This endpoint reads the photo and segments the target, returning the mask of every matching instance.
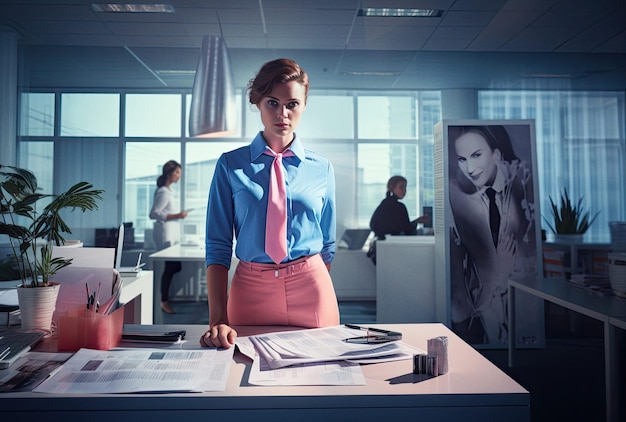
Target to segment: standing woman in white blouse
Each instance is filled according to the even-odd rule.
[[[182,174],[182,169],[180,164],[174,160],[170,160],[163,165],[162,173],[157,180],[157,190],[155,191],[153,205],[150,212],[150,218],[155,220],[154,225],[153,236],[157,250],[162,250],[179,242],[180,234],[180,229],[177,220],[187,217],[187,211],[174,212],[173,192],[170,185],[179,181]],[[161,280],[161,309],[167,313],[173,314],[174,312],[169,303],[169,291],[171,282],[174,274],[180,271],[182,266],[180,261],[166,261]]]

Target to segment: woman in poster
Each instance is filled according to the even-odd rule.
[[[454,220],[450,233],[452,324],[454,331],[467,341],[474,344],[502,344],[508,340],[507,305],[507,280],[537,273],[534,219],[534,200],[531,177],[532,173],[529,163],[516,156],[507,129],[501,125],[485,126],[449,126],[448,138],[450,143],[450,203]]]

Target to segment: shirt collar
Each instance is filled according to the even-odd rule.
[[[259,131],[253,140],[250,146],[251,162],[255,161],[259,156],[263,154],[265,149],[268,148],[267,144],[265,140],[262,135],[262,131]],[[299,160],[304,161],[305,157],[305,152],[303,144],[298,136],[294,132],[294,139],[291,144],[289,148]]]
[[[481,194],[485,194],[486,190],[490,187],[492,188],[498,193],[503,191],[505,187],[505,180],[506,178],[502,170],[499,165],[497,166],[496,167],[496,175],[493,184],[490,186],[483,186],[482,190],[481,188],[480,190]]]

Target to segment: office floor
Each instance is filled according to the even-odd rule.
[[[550,305],[546,310],[546,347],[541,349],[519,350],[516,356],[516,365],[509,369],[507,351],[502,349],[479,349],[479,352],[528,390],[531,395],[531,422],[556,421],[578,421],[593,422],[606,420],[605,402],[603,332],[601,323],[577,314],[573,315],[556,305]],[[170,315],[163,313],[164,324],[208,324],[208,307],[205,299],[199,302],[189,301],[173,301],[172,305],[177,314]],[[374,301],[346,301],[340,303],[341,322],[362,323],[374,323],[376,319],[376,305]]]

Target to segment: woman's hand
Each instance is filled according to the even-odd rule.
[[[413,221],[417,224],[428,224],[432,221],[431,220],[430,216],[426,215],[423,215],[421,216],[415,220]]]
[[[507,281],[514,268],[516,252],[516,240],[514,234],[508,234],[508,235],[500,237],[496,250],[497,258],[497,262],[494,264],[497,271],[496,279]]]
[[[202,347],[216,347],[229,348],[235,344],[235,340],[237,336],[237,332],[233,328],[226,324],[217,324],[210,327],[208,331],[201,337],[199,342]]]
[[[172,220],[183,219],[187,217],[188,213],[188,212],[184,210],[180,212],[175,214],[167,214],[166,219],[167,220]]]

